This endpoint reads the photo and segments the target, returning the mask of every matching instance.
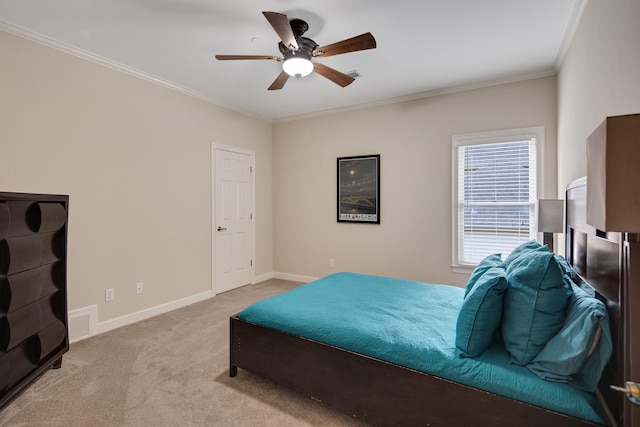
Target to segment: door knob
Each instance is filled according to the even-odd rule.
[[[640,405],[640,385],[634,382],[630,381],[626,381],[625,386],[626,387],[622,387],[613,385],[609,386],[614,390],[619,391],[625,393],[629,400],[636,405]]]
[[[217,229],[217,231],[221,231],[219,232],[225,231],[228,229],[225,227],[218,226]]]

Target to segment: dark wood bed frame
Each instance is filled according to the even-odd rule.
[[[236,376],[238,367],[313,398],[372,425],[433,426],[463,425],[486,426],[591,426],[598,425],[545,409],[329,345],[261,326],[243,322],[237,315],[230,318],[230,376]],[[630,365],[628,328],[624,327],[625,298],[631,278],[629,252],[640,244],[629,241],[635,236],[618,233],[602,233],[586,224],[586,178],[571,183],[567,191],[565,244],[567,260],[576,268],[582,281],[595,289],[596,295],[606,303],[610,315],[614,353],[600,382],[597,394],[602,406],[602,415],[611,426],[632,427],[628,403],[623,394],[611,391],[609,384],[623,385]]]

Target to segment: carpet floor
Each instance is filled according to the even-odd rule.
[[[64,355],[61,369],[49,370],[0,412],[0,426],[294,426],[365,426],[360,421],[331,409],[320,403],[240,369],[236,378],[229,378],[229,317],[254,302],[296,287],[297,283],[273,279],[258,284],[245,286],[219,295],[214,298],[71,344],[69,352]]]

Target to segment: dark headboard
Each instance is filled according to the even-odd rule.
[[[581,286],[588,286],[594,289],[596,297],[603,301],[608,309],[613,347],[613,353],[600,381],[597,393],[606,410],[611,425],[624,427],[624,394],[611,390],[610,385],[624,385],[625,362],[624,306],[623,265],[624,235],[620,233],[602,232],[586,223],[586,208],[587,182],[586,177],[572,182],[568,187],[566,193],[566,216],[565,257],[578,273]]]

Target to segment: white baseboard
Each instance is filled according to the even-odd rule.
[[[274,273],[272,272],[268,273],[267,273],[257,276],[255,276],[251,284],[255,284],[258,283],[274,278]]]
[[[318,278],[309,276],[296,275],[292,274],[278,272],[274,272],[273,274],[273,278],[284,280],[287,280],[297,282],[308,283],[313,281],[318,280]]]
[[[211,290],[202,293],[180,299],[163,304],[102,322],[98,322],[98,305],[93,305],[69,311],[68,315],[69,323],[69,335],[71,343],[97,335],[114,329],[134,323],[196,303],[213,297]]]
[[[69,333],[70,343],[76,342],[115,329],[190,305],[210,298],[214,296],[211,290],[202,293],[180,299],[112,319],[101,322],[98,321],[98,305],[92,305],[68,311]],[[251,284],[262,282],[273,278],[297,282],[306,283],[317,280],[318,278],[278,272],[270,272],[255,277]]]
[[[255,277],[251,284],[255,284],[271,279],[278,279],[291,281],[304,283],[308,283],[313,281],[318,280],[318,278],[309,276],[305,276],[292,274],[279,272],[270,272]]]

